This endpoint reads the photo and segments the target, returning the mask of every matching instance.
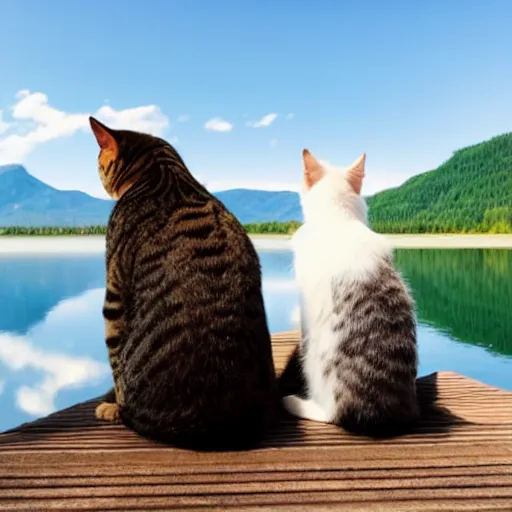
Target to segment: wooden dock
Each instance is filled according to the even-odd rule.
[[[288,511],[335,510],[392,512],[441,510],[446,511],[500,510],[512,512],[512,393],[488,386],[453,373],[442,372],[419,379],[421,390],[436,399],[436,405],[414,432],[404,437],[378,441],[351,436],[336,427],[284,418],[262,448],[251,452],[207,453],[190,452],[150,443],[123,427],[99,423],[94,417],[96,398],[0,435],[0,511],[86,511],[241,510],[284,510]],[[297,332],[274,335],[274,352],[278,369],[282,369],[287,356],[297,341]]]

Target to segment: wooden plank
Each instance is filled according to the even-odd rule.
[[[431,511],[512,510],[512,394],[450,372],[441,372],[418,380],[422,392],[436,397],[435,407],[422,420],[422,424],[407,436],[379,441],[352,436],[333,426],[283,417],[260,449],[248,452],[204,453],[185,451],[147,441],[121,426],[108,425],[94,420],[94,409],[99,399],[91,400],[0,435],[0,510],[103,510],[285,510],[324,510]],[[299,338],[296,331],[273,335],[273,346],[276,366],[280,372]]]

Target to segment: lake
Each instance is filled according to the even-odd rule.
[[[103,338],[102,303],[104,295],[104,251],[79,252],[75,246],[75,251],[58,254],[0,254],[0,431],[101,394],[112,385]],[[466,249],[402,249],[395,252],[396,263],[411,286],[418,307],[419,331],[420,375],[440,370],[451,370],[512,391],[512,250]],[[292,278],[292,257],[290,251],[270,249],[260,242],[259,251],[264,275],[264,294],[270,329],[275,332],[292,328],[291,313],[297,303],[297,293]]]

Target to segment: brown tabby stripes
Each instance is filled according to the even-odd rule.
[[[103,314],[105,322],[105,338],[114,379],[114,390],[96,410],[97,417],[113,421],[120,420],[138,432],[153,439],[199,449],[237,449],[256,445],[273,419],[278,402],[276,381],[269,334],[261,290],[261,273],[258,255],[243,228],[233,215],[193,177],[174,148],[163,140],[146,134],[110,129],[91,118],[91,126],[100,147],[99,172],[106,191],[117,200],[109,221],[106,253],[107,283]]]

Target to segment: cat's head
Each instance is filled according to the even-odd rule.
[[[123,130],[115,130],[106,126],[94,118],[89,117],[90,125],[100,149],[98,160],[98,168],[101,180],[106,191],[113,199],[118,200],[142,174],[148,163],[158,149],[169,144],[163,140],[145,133]]]
[[[334,215],[338,214],[348,219],[357,219],[367,224],[367,211],[366,204],[361,195],[365,170],[366,155],[364,153],[347,168],[336,167],[318,160],[305,148],[302,153],[303,159],[303,177],[301,199],[305,220],[317,219],[322,220],[334,219]]]

